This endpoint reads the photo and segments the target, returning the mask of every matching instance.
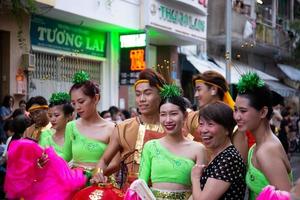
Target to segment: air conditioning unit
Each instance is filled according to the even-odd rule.
[[[23,54],[22,57],[22,64],[25,69],[29,71],[34,71],[35,69],[35,63],[36,63],[35,59],[35,55],[33,54]]]

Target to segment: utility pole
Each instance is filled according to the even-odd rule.
[[[231,44],[232,38],[231,40],[232,32],[232,1],[230,0],[226,0],[226,51],[225,55],[226,65],[226,79],[229,84],[231,83],[231,57],[232,59],[231,52]]]

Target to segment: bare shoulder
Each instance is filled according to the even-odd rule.
[[[284,152],[282,145],[278,142],[273,140],[274,141],[270,141],[266,142],[257,149],[256,153],[256,157],[258,161],[259,162],[263,161],[264,162],[270,160],[270,161],[276,159],[281,159]]]
[[[193,150],[201,151],[205,151],[206,149],[204,145],[202,143],[194,141],[188,141],[187,144],[188,145],[192,148],[193,148]]]

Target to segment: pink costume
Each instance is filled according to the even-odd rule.
[[[277,190],[275,190],[275,187],[270,185],[267,185],[258,196],[256,200],[290,200],[291,198],[289,192]]]
[[[57,155],[52,147],[44,149],[33,141],[25,139],[21,139],[12,142],[8,150],[7,171],[5,179],[4,188],[8,199],[14,199],[21,198],[33,200],[41,199],[46,200],[54,199],[59,200],[66,200],[71,199],[75,192],[77,191],[85,185],[86,179],[82,171],[77,169],[73,170],[69,169],[68,164],[62,158]],[[43,167],[38,166],[37,162],[44,152],[49,159]]]

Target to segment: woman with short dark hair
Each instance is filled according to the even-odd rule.
[[[209,164],[205,167],[202,165],[196,165],[192,171],[191,176],[193,187],[193,200],[207,200],[228,199],[243,200],[245,193],[245,179],[246,167],[241,156],[236,148],[232,144],[230,139],[235,123],[232,109],[227,105],[222,102],[214,102],[201,109],[199,113],[199,130],[200,128],[202,142],[210,153]]]

